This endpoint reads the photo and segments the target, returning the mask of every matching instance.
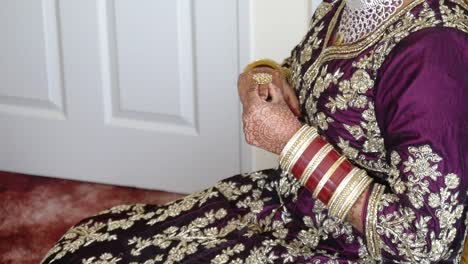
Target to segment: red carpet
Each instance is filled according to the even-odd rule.
[[[158,204],[163,204],[181,197],[181,195],[130,188],[117,187],[113,186],[47,178],[10,173],[0,172],[0,264],[37,264],[62,234],[81,219],[88,216],[93,215],[107,208],[121,204],[145,203]]]

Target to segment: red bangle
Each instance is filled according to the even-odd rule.
[[[312,174],[308,181],[306,182],[306,186],[309,190],[314,191],[317,186],[319,182],[325,174],[340,157],[339,152],[338,154],[335,150],[331,150],[328,154],[313,173]]]
[[[320,137],[315,137],[305,149],[302,153],[296,153],[300,155],[292,166],[291,172],[297,179],[302,180],[302,184],[309,190],[321,201],[325,204],[328,204],[338,187],[346,177],[353,169],[353,165],[335,150],[330,150],[331,146],[326,141]],[[327,150],[324,148],[330,148]]]
[[[327,181],[323,188],[320,192],[318,196],[319,200],[323,202],[324,204],[328,204],[333,194],[337,188],[346,176],[347,175],[352,171],[353,167],[353,165],[348,161],[344,161],[333,174],[330,179],[331,180]]]
[[[319,137],[316,137],[310,144],[299,158],[297,162],[294,165],[291,171],[294,176],[299,179],[303,173],[308,164],[319,151],[323,146],[327,144],[326,141]]]

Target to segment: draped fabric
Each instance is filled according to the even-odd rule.
[[[143,204],[118,206],[82,221],[66,233],[45,258],[43,263],[337,263],[459,263],[466,233],[468,166],[468,37],[467,4],[462,1],[428,1],[416,0],[386,21],[374,32],[360,41],[342,46],[332,46],[329,41],[345,2],[323,2],[316,11],[307,34],[284,64],[293,72],[289,80],[299,96],[305,123],[319,127],[321,135],[356,166],[366,170],[375,181],[367,198],[363,234],[347,223],[329,217],[326,206],[312,198],[309,191],[301,187],[295,179],[279,170],[268,170],[231,177],[206,190],[164,206],[156,206]]]

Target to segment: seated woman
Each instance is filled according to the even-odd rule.
[[[468,35],[467,2],[463,0],[339,0],[322,3],[312,19],[309,32],[282,66],[267,60],[251,64],[239,78],[239,94],[244,107],[244,131],[248,142],[280,155],[280,169],[263,171],[229,178],[208,189],[162,207],[142,204],[115,207],[83,221],[68,231],[46,256],[42,263],[373,263],[459,263],[466,233],[468,168]]]

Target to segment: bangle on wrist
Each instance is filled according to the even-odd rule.
[[[302,154],[300,151],[303,151],[303,147],[308,145],[304,143],[311,141],[318,136],[316,129],[307,125],[304,125],[298,130],[288,142],[282,151],[280,155],[280,164],[281,168],[285,171],[290,172],[292,167],[297,160]]]
[[[298,179],[300,184],[304,186],[311,191],[314,198],[318,199],[328,206],[330,215],[331,215],[343,221],[351,209],[362,194],[373,181],[365,171],[353,166],[347,159],[336,151],[333,146],[317,135],[317,130],[305,124],[287,143],[280,156],[280,165],[283,170],[294,175]]]

